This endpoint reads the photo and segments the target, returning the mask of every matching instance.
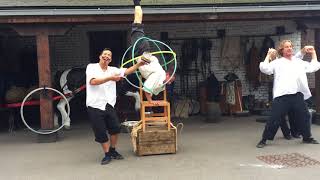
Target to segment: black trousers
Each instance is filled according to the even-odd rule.
[[[282,132],[284,136],[294,135],[298,135],[301,134],[298,129],[299,127],[297,125],[296,121],[297,121],[295,116],[295,112],[291,111],[289,111],[287,115],[288,115],[288,119],[290,127],[291,128],[289,128],[286,118],[286,116],[284,116],[281,118],[280,127]]]
[[[144,30],[144,26],[143,24],[133,23],[131,29],[131,46],[135,46],[134,45],[138,39],[139,41],[139,43],[138,41],[134,50],[134,56],[136,57],[141,55],[145,52],[149,52],[151,51],[150,47],[151,48],[149,43],[148,40],[144,39],[140,40],[139,39],[145,36]]]
[[[268,140],[273,140],[276,134],[283,116],[284,117],[289,112],[294,112],[295,118],[296,127],[299,127],[298,130],[302,135],[304,139],[311,137],[311,131],[309,113],[306,105],[303,98],[303,94],[299,92],[299,93],[278,97],[273,100],[272,105],[271,115],[267,122],[263,133],[262,138]]]
[[[105,109],[104,111],[102,110],[90,107],[87,108],[89,119],[91,123],[92,128],[94,132],[95,137],[95,141],[100,143],[104,143],[108,141],[108,137],[107,132],[111,135],[120,133],[120,125],[117,114],[115,110],[111,105],[107,104]]]

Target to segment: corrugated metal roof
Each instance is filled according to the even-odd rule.
[[[22,7],[69,7],[98,6],[132,6],[132,0],[0,0],[0,7],[11,7],[15,8]],[[299,0],[142,0],[141,4],[144,5],[189,5],[204,4],[202,5],[210,4],[214,5],[229,4],[250,4],[273,3],[283,3],[287,4],[287,3],[291,4],[302,3],[315,3],[320,1],[318,0],[307,0],[303,1]]]

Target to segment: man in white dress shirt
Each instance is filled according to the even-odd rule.
[[[279,44],[278,52],[282,57],[270,62],[271,57],[277,51],[270,48],[264,61],[260,63],[260,71],[269,75],[274,74],[273,97],[271,115],[266,124],[261,140],[257,145],[258,148],[263,148],[266,144],[266,140],[273,140],[279,126],[282,116],[286,114],[290,111],[295,111],[297,126],[302,134],[303,138],[303,143],[314,144],[319,144],[311,135],[309,116],[308,110],[304,100],[312,96],[308,84],[306,73],[311,73],[320,69],[320,64],[317,60],[316,52],[313,46],[305,46],[302,50],[302,54],[310,54],[312,58],[311,62],[304,61],[293,54],[293,46],[291,40],[284,40]]]

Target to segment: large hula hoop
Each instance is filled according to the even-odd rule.
[[[168,54],[172,54],[174,57],[174,59],[170,60],[168,64],[174,60],[175,60],[176,54],[175,52],[171,51],[157,51],[155,52],[149,53],[153,55],[157,54],[161,54],[165,53]],[[139,57],[136,57],[132,59],[127,60],[126,62],[122,63],[121,68],[122,68],[129,63],[134,61],[141,57],[142,56],[137,56]],[[124,77],[127,82],[134,87],[139,89],[141,87],[139,87],[135,85],[131,82],[125,77]],[[173,75],[174,75],[176,70],[175,71],[176,67],[174,70],[174,71],[170,77],[169,80],[164,83],[163,86],[167,84],[171,79]],[[142,84],[144,88],[144,85],[141,79],[138,76],[138,79]],[[175,62],[175,67],[176,65],[176,60]],[[126,54],[125,52],[124,56]]]
[[[166,44],[160,41],[151,39],[145,36],[140,38],[134,43],[134,45],[129,47],[125,52],[122,57],[122,59],[121,68],[122,68],[127,64],[131,62],[134,64],[137,59],[141,57],[142,56],[134,57],[134,50],[138,42],[142,40],[142,39],[146,39],[149,41],[150,41],[155,44],[159,51],[153,52],[149,53],[153,55],[157,54],[161,54],[162,57],[165,62],[165,63],[160,66],[165,66],[165,70],[167,70],[167,64],[170,64],[173,60],[174,62],[174,70],[172,74],[171,74],[169,78],[163,85],[164,86],[171,80],[176,72],[177,63],[176,58],[176,53]],[[164,57],[163,58],[163,53],[171,54],[173,55],[173,59],[172,59],[168,62],[167,63]],[[132,48],[132,54],[130,55],[133,57],[125,62],[124,63],[124,59],[130,48]],[[156,43],[162,44],[163,45],[169,49],[171,51],[161,51],[159,47]],[[135,72],[136,76],[144,88],[145,87],[144,84],[137,73],[139,72]],[[132,83],[125,77],[125,80],[131,85],[138,89],[141,88],[137,86]]]
[[[43,132],[35,130],[29,126],[25,120],[23,113],[23,109],[25,102],[29,97],[32,94],[38,91],[42,90],[46,90],[46,89],[54,91],[60,95],[61,95],[63,99],[67,102],[67,114],[69,117],[70,113],[70,106],[68,101],[66,97],[59,91],[53,88],[47,87],[41,87],[43,88],[39,88],[35,89],[26,95],[27,96],[23,99],[20,110],[20,115],[23,122],[28,129],[35,133],[45,135],[54,133],[58,131],[63,128],[66,123],[66,122],[64,123],[58,128],[54,130],[46,132]]]

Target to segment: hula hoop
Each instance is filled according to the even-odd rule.
[[[125,52],[122,57],[121,68],[122,68],[127,64],[131,62],[134,64],[137,59],[141,57],[142,56],[134,57],[134,50],[139,41],[145,39],[152,42],[158,49],[159,51],[149,53],[153,55],[158,54],[160,54],[161,55],[163,60],[164,60],[164,64],[161,64],[162,67],[163,65],[166,71],[167,69],[167,65],[174,61],[174,69],[168,80],[162,85],[163,87],[172,79],[175,74],[177,65],[176,57],[176,53],[166,44],[160,41],[151,39],[145,36],[140,38],[134,43],[134,45],[129,47]],[[125,62],[124,63],[124,59],[128,52],[130,48],[132,48],[132,52],[131,55],[133,57]],[[164,57],[163,55],[164,53],[173,55],[173,58],[169,61],[167,62]],[[161,44],[168,48],[170,50],[168,51],[161,51],[160,47],[156,44],[158,43]],[[138,72],[135,72],[136,75],[138,79],[144,88],[146,88],[143,83],[141,78],[139,77]],[[125,80],[131,85],[138,89],[141,88],[137,86],[132,83],[125,77]]]
[[[172,51],[157,51],[155,52],[149,53],[153,55],[158,54],[172,54],[175,58],[176,56],[176,53]],[[127,60],[126,62],[121,65],[121,69],[122,68],[127,64],[131,62],[133,62],[137,59],[141,57],[142,56],[137,56],[139,57],[136,57],[132,59]],[[139,89],[141,87],[139,87],[135,85],[131,82],[125,77],[124,77],[127,82],[134,87]],[[175,73],[175,68],[174,71],[170,77],[169,80],[164,83],[163,86],[167,84],[171,79],[172,77]],[[144,84],[140,78],[138,77],[137,77],[138,79],[142,84],[144,87],[143,83]],[[175,59],[170,60],[167,64],[168,64],[172,62],[172,61],[176,59],[174,58]],[[124,56],[126,54],[125,52]],[[176,65],[176,62],[175,63]]]
[[[150,52],[151,55],[160,54],[171,54],[175,57],[176,57],[176,53],[172,51],[156,51],[154,52]],[[122,68],[129,63],[132,62],[136,61],[137,59],[141,57],[142,56],[138,56],[136,57],[135,57],[131,59],[128,60],[121,65],[121,69]],[[171,60],[167,63],[165,64],[168,64],[172,62],[173,61],[175,60],[173,59]],[[162,65],[160,66],[164,66],[166,65]]]
[[[66,122],[64,123],[58,128],[54,130],[47,132],[43,132],[35,130],[29,126],[25,120],[23,113],[23,109],[25,102],[29,97],[32,94],[38,91],[43,90],[49,89],[50,90],[54,91],[63,97],[63,98],[67,103],[67,114],[69,117],[70,113],[70,106],[68,101],[66,97],[59,91],[55,89],[48,87],[41,87],[43,88],[39,88],[35,89],[26,95],[27,96],[23,99],[20,110],[20,115],[23,122],[28,129],[35,133],[40,134],[41,134],[45,135],[54,133],[58,131],[63,128],[66,123]]]
[[[156,40],[154,40],[145,36],[140,38],[134,43],[132,50],[132,59],[134,56],[134,50],[139,41],[144,40],[142,39],[147,39],[147,40],[152,42],[158,49],[160,51],[158,51],[154,54],[160,54],[161,52],[161,55],[165,63],[162,65],[160,66],[165,66],[165,70],[167,70],[167,63],[160,48],[157,44],[157,43],[161,44],[169,49],[171,51],[162,51],[165,52],[173,54],[174,58],[169,62],[174,61],[174,71],[169,78],[163,85],[164,86],[172,79],[175,73],[177,64],[176,59],[176,54],[172,49],[171,47],[166,44],[160,41]],[[137,72],[136,74],[138,79],[139,79],[141,83],[143,81],[139,78]]]

